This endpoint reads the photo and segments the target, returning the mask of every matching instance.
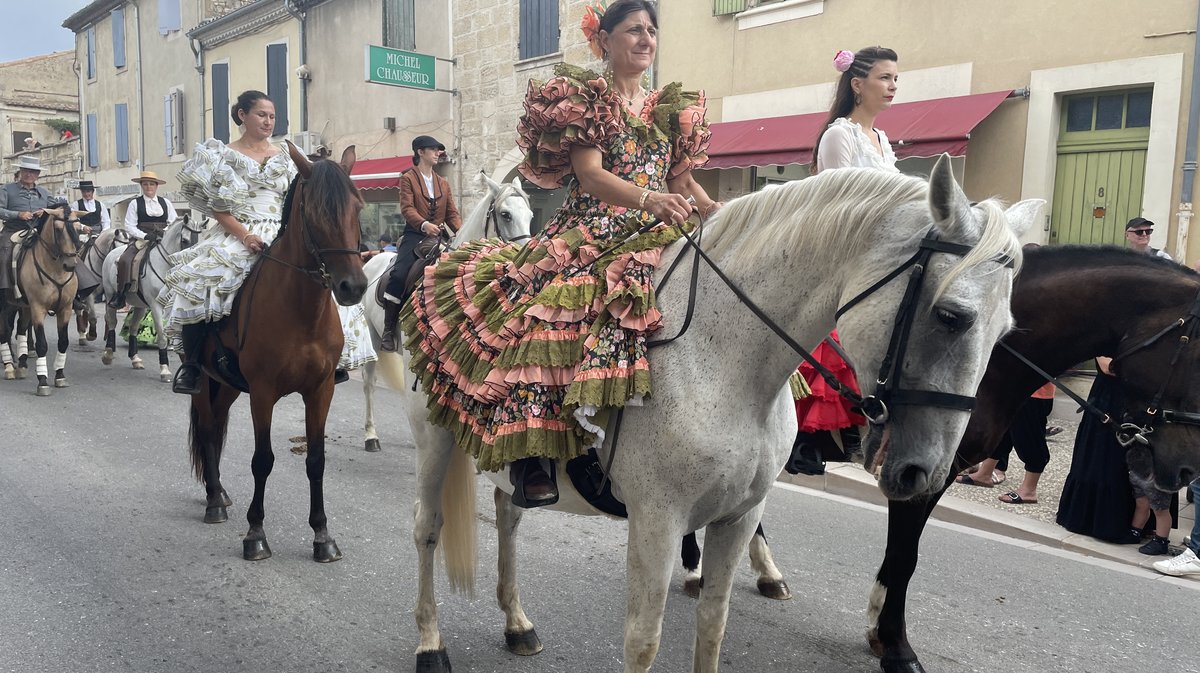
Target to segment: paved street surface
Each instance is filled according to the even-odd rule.
[[[311,530],[307,524],[308,492],[301,455],[291,452],[289,438],[302,434],[301,401],[289,397],[277,407],[274,429],[276,461],[268,492],[266,527],[274,558],[251,564],[240,558],[250,483],[251,431],[245,397],[236,404],[223,466],[226,486],[235,503],[226,524],[204,525],[202,488],[191,476],[186,446],[187,400],[157,381],[155,368],[133,372],[123,357],[106,369],[96,353],[72,351],[67,365],[73,387],[37,399],[33,381],[0,382],[0,406],[5,416],[0,501],[6,528],[0,562],[0,670],[27,673],[412,671],[415,552],[410,538],[415,457],[406,423],[397,413],[379,420],[384,452],[370,455],[362,449],[361,386],[356,380],[338,387],[328,431],[327,511],[345,560],[325,566],[311,562]],[[937,523],[928,529],[908,611],[911,638],[929,672],[992,671],[1198,671],[1200,654],[1194,611],[1197,583],[1165,581],[1146,571],[1056,550],[1030,549],[960,527]],[[789,603],[759,598],[747,563],[737,577],[723,657],[723,672],[861,672],[878,670],[863,641],[866,596],[882,554],[886,520],[881,509],[813,491],[780,487],[771,493],[765,524],[778,562],[797,597]],[[619,672],[624,604],[624,526],[617,522],[541,512],[526,515],[521,542],[523,599],[547,649],[535,658],[518,658],[503,649],[503,617],[493,601],[495,549],[490,489],[480,486],[481,573],[475,599],[450,595],[439,570],[439,610],[452,664],[460,672]],[[689,671],[695,612],[675,577],[656,671]],[[384,391],[379,409],[395,409],[398,396]]]

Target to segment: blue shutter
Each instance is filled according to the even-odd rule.
[[[118,8],[111,11],[113,50],[113,59],[115,68],[122,68],[126,66],[125,33],[125,28],[123,8]]]
[[[286,44],[272,44],[267,46],[267,92],[268,96],[274,104],[276,112],[276,120],[274,130],[274,137],[288,134],[288,57]]]
[[[231,121],[230,110],[231,106],[229,88],[229,63],[212,64],[211,76],[213,115],[213,137],[225,143],[230,142],[230,125]]]
[[[95,29],[94,26],[88,28],[85,33],[86,39],[86,67],[87,77],[89,80],[95,78]]]
[[[181,28],[181,0],[158,0],[158,24],[159,32],[164,35],[173,31],[179,31]]]
[[[89,167],[95,168],[99,167],[97,124],[97,115],[94,113],[87,113],[86,118],[87,163]]]
[[[127,104],[122,103],[115,105],[115,114],[116,160],[119,162],[126,162],[130,161],[129,150],[129,131],[128,108]]]
[[[558,0],[520,0],[520,18],[519,59],[523,60],[553,53],[558,50],[559,27]]]
[[[174,153],[174,118],[173,111],[172,98],[169,94],[163,98],[164,140],[164,144],[166,156],[171,157]]]

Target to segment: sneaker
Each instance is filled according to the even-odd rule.
[[[1155,535],[1152,539],[1140,547],[1138,551],[1142,554],[1149,555],[1164,555],[1168,553],[1169,539]]]
[[[1152,565],[1156,570],[1162,573],[1173,576],[1183,576],[1200,574],[1200,559],[1189,547],[1183,553],[1173,558],[1156,562]]]
[[[1117,544],[1140,544],[1143,539],[1141,530],[1131,528],[1128,534],[1123,538],[1116,541]]]

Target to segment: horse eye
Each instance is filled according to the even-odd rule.
[[[951,311],[941,308],[935,308],[935,317],[952,333],[956,333],[964,329],[964,320],[957,314]]]
[[[512,218],[511,213],[505,211],[501,213],[501,215],[505,220],[511,220]]]

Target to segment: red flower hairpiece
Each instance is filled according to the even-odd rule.
[[[597,59],[603,59],[604,55],[602,47],[600,46],[598,33],[600,29],[600,22],[606,10],[606,6],[601,2],[586,6],[580,27],[588,43],[590,49]]]

